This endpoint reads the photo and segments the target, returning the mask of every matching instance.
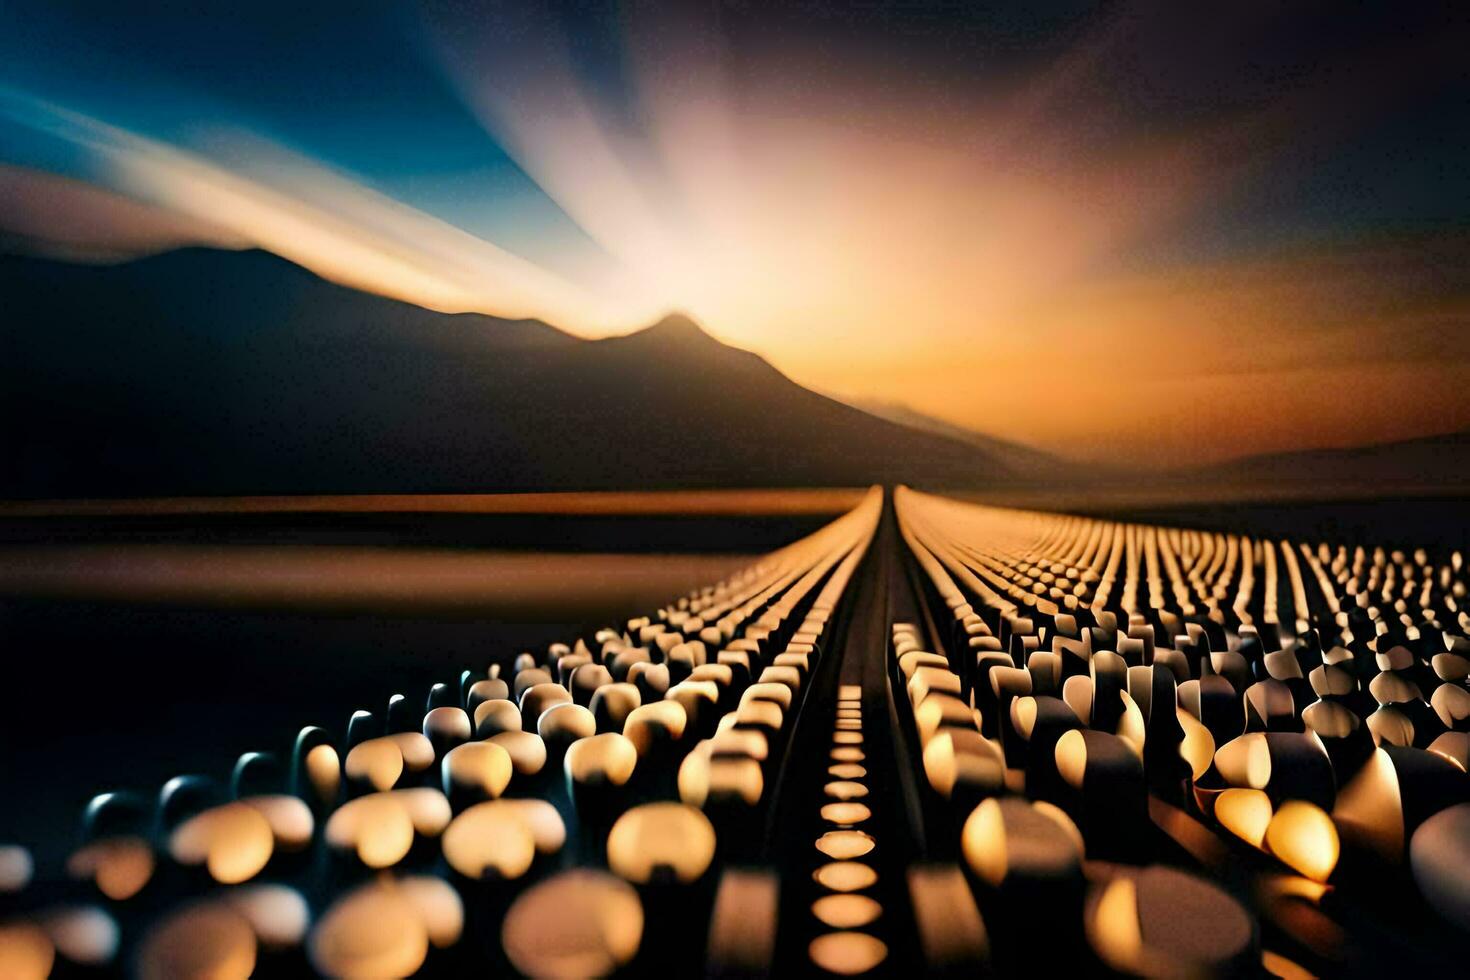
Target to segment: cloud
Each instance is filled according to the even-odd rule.
[[[202,245],[224,248],[245,248],[249,243],[226,229],[149,206],[82,181],[40,171],[0,164],[0,239],[19,250],[75,261],[112,262],[185,246]]]
[[[233,170],[196,152],[158,142],[75,112],[12,92],[0,104],[0,116],[64,142],[82,153],[113,193],[107,196],[114,214],[119,196],[136,203],[132,215],[152,209],[139,232],[142,247],[151,246],[153,233],[161,226],[208,228],[213,240],[268,249],[334,281],[446,311],[474,310],[509,317],[542,317],[573,331],[600,332],[645,324],[660,309],[588,294],[584,289],[456,227],[371,190],[354,179],[245,134],[214,134],[215,150],[237,162]],[[46,219],[33,217],[28,224],[36,228]]]

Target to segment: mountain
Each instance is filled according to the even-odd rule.
[[[796,385],[757,355],[721,344],[683,315],[630,335],[588,342],[539,321],[441,313],[334,285],[270,253],[186,249],[116,266],[83,266],[33,258],[0,258],[0,497],[550,490],[717,486],[855,485],[900,480],[934,487],[982,485],[1021,478],[996,454],[950,437],[880,419]]]
[[[1085,469],[1080,465],[1028,446],[995,437],[927,415],[900,403],[857,398],[849,403],[867,413],[900,425],[932,433],[970,445],[980,450],[1015,474],[1033,478],[1052,480],[1083,477]],[[1097,466],[1089,466],[1086,475],[1096,478]]]
[[[1259,487],[1266,491],[1295,495],[1304,490],[1337,494],[1365,491],[1375,494],[1470,491],[1470,429],[1451,433],[1353,448],[1320,449],[1249,456],[1200,469],[1170,473],[1174,479],[1190,482],[1206,482]]]

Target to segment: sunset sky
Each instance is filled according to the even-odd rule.
[[[187,243],[266,247],[336,280],[442,309],[538,316],[584,337],[630,331],[673,309],[687,310],[721,340],[758,351],[799,382],[845,399],[900,403],[951,422],[1078,458],[1170,466],[1280,449],[1361,444],[1470,427],[1470,15],[1463,4],[1235,3],[1209,13],[1184,3],[816,3],[235,4],[235,8],[13,0],[0,7],[0,245],[110,262]]]

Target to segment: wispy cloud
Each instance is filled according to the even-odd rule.
[[[602,332],[644,324],[659,308],[614,302],[606,295],[592,296],[582,288],[443,221],[376,192],[350,177],[243,133],[216,132],[211,138],[219,155],[241,162],[229,168],[201,154],[154,140],[21,93],[7,92],[0,100],[0,116],[10,124],[42,132],[87,155],[96,179],[140,208],[155,208],[154,222],[212,229],[216,242],[265,248],[339,283],[399,297],[440,311],[474,310],[512,317],[541,316],[574,331]],[[91,247],[106,250],[108,228],[97,226]],[[112,243],[120,251],[129,232],[120,226]]]

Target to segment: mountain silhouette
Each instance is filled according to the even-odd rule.
[[[475,314],[445,314],[335,285],[267,252],[185,249],[115,266],[86,266],[26,257],[0,258],[5,325],[0,341],[0,436],[4,442],[0,497],[393,492],[457,492],[731,486],[860,485],[883,480],[962,488],[1018,478],[997,456],[949,437],[881,419],[798,386],[756,354],[726,346],[681,314],[630,335],[584,341],[537,320],[509,320]]]
[[[1470,429],[1455,432],[1357,447],[1301,450],[1248,456],[1189,471],[1175,471],[1168,476],[1187,481],[1213,481],[1280,490],[1307,488],[1361,488],[1383,493],[1430,491],[1445,492],[1470,490]]]
[[[1112,472],[1100,464],[1083,465],[1022,444],[993,436],[922,413],[902,403],[870,399],[855,399],[849,403],[867,413],[897,424],[940,435],[976,447],[1012,473],[1049,482],[1078,480]]]

